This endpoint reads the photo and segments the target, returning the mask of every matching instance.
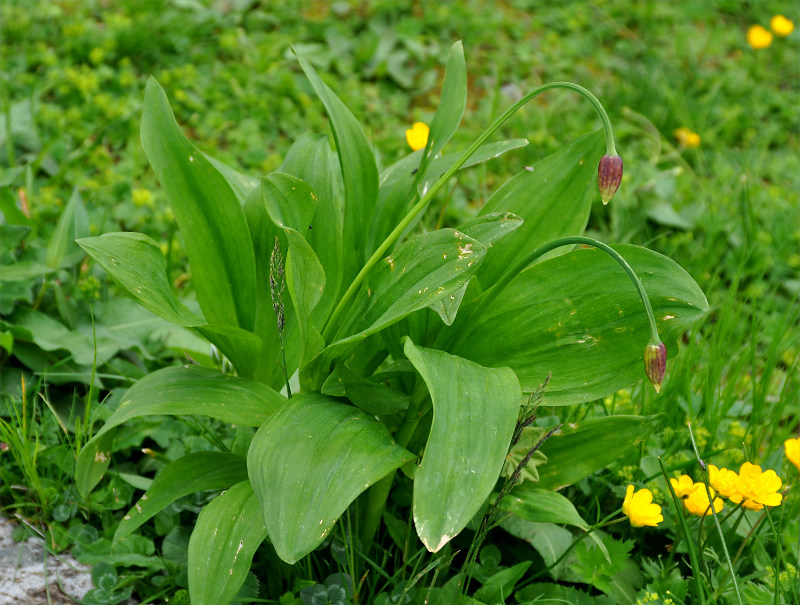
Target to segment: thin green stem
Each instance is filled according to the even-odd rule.
[[[693,571],[693,576],[695,590],[698,603],[705,603],[705,592],[703,587],[701,561],[694,542],[692,541],[688,525],[683,512],[683,506],[682,502],[677,496],[670,482],[662,459],[659,456],[658,460],[663,476],[669,490],[687,547],[689,554],[690,564]]]
[[[509,270],[488,290],[484,294],[477,306],[472,312],[449,349],[457,350],[467,337],[479,318],[508,284],[524,270],[543,255],[555,249],[563,246],[581,244],[592,246],[601,250],[613,258],[626,272],[635,286],[645,308],[651,331],[651,343],[656,344],[661,342],[658,331],[652,306],[645,290],[638,276],[623,257],[611,247],[604,243],[584,236],[569,236],[554,240],[535,249]]]
[[[595,108],[602,121],[606,139],[606,155],[616,155],[613,131],[607,113],[598,99],[589,90],[570,82],[551,82],[533,89],[493,122],[467,149],[457,161],[446,171],[398,224],[374,252],[351,283],[331,315],[323,331],[323,337],[328,343],[339,325],[340,317],[360,287],[366,275],[417,216],[421,212],[425,209],[430,201],[441,188],[452,176],[494,132],[525,104],[540,94],[554,88],[563,88],[575,91],[587,98]]]
[[[691,423],[688,423],[688,428],[692,445],[695,455],[700,467],[703,478],[703,482],[709,502],[709,506],[717,529],[733,583],[739,604],[742,605],[742,599],[736,578],[735,572],[720,523],[714,505],[714,494],[710,491],[708,474],[706,471],[706,466],[700,456],[691,427]]]

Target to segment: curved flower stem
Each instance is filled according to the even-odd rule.
[[[575,91],[587,98],[592,104],[601,118],[605,134],[607,155],[616,155],[616,151],[613,133],[610,121],[606,112],[599,100],[589,90],[570,82],[551,82],[535,88],[524,96],[491,124],[472,144],[453,165],[449,168],[411,209],[374,252],[356,276],[340,300],[327,322],[322,335],[327,344],[335,333],[340,317],[358,290],[366,275],[417,216],[425,209],[432,198],[452,176],[494,132],[525,104],[543,92],[555,88],[563,88]]]
[[[509,283],[536,260],[545,254],[559,247],[569,245],[582,244],[592,246],[601,250],[613,258],[626,272],[635,286],[644,306],[649,321],[651,332],[651,340],[653,344],[661,342],[656,324],[653,310],[648,296],[638,276],[623,257],[616,251],[605,243],[583,236],[568,236],[554,240],[535,249],[509,270],[486,292],[463,326],[455,340],[448,349],[455,351],[464,341],[479,318]]]

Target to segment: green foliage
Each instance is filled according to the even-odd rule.
[[[796,469],[782,458],[782,440],[797,433],[798,242],[796,131],[796,33],[756,53],[743,41],[745,28],[772,16],[759,3],[569,3],[544,9],[523,1],[490,6],[317,3],[268,12],[260,2],[84,2],[80,6],[11,0],[0,5],[0,51],[6,59],[0,90],[0,439],[0,505],[45,531],[50,546],[96,566],[87,602],[118,603],[135,591],[141,600],[211,602],[274,600],[289,603],[668,602],[792,602],[798,597],[792,560],[800,508],[792,490],[768,518],[726,507],[718,521],[690,517],[680,526],[657,462],[700,479],[685,428],[690,419],[702,459],[735,469],[745,458],[774,469],[788,485]],[[466,159],[463,152],[503,106],[550,78],[589,82],[611,111],[627,170],[613,204],[600,213],[594,172],[603,149],[595,118],[577,95],[549,91],[500,130],[500,142],[484,142]],[[583,231],[610,242],[641,277],[670,357],[661,396],[640,383],[648,325],[640,299],[620,268],[598,250],[556,248],[506,282],[507,274],[531,249]],[[652,489],[666,520],[655,530],[609,525],[629,482]],[[270,288],[270,258],[278,242],[286,278],[279,329]],[[427,148],[408,154],[401,133],[417,119],[432,125]],[[696,149],[673,133],[682,126],[700,133]],[[789,2],[768,7],[797,20]],[[306,513],[329,520],[323,529],[303,520]],[[535,412],[520,391],[545,404]],[[450,539],[435,556],[425,550]]]

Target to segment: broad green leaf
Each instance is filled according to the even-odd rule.
[[[169,283],[166,271],[166,261],[158,244],[150,237],[140,233],[107,233],[100,236],[78,239],[77,243],[103,268],[126,293],[145,308],[172,323],[183,326],[195,326],[202,325],[206,322],[192,313],[177,299]]]
[[[595,596],[568,585],[549,583],[533,583],[519,590],[515,596],[519,603],[529,603],[539,605],[618,605],[617,601],[605,595]]]
[[[246,202],[250,194],[260,186],[260,179],[248,176],[205,153],[204,155],[216,170],[223,176],[242,205]]]
[[[565,426],[542,445],[541,449],[548,459],[548,464],[539,467],[539,481],[535,487],[547,490],[556,490],[575,483],[614,462],[631,451],[654,426],[659,416],[630,416],[620,415],[583,421]]]
[[[195,331],[216,345],[219,349],[231,362],[241,376],[247,378],[252,378],[260,361],[259,357],[262,349],[261,340],[253,333],[233,326],[223,325],[206,325],[194,327]]]
[[[338,340],[353,335],[366,336],[413,312],[447,296],[468,282],[470,277],[476,272],[486,252],[486,248],[478,241],[452,229],[444,229],[419,235],[405,242],[396,252],[380,261],[367,275],[363,285],[337,333]]]
[[[20,261],[10,265],[3,265],[0,275],[0,283],[4,283],[24,281],[46,275],[55,271],[47,266],[31,261]]]
[[[48,314],[40,312],[28,307],[18,307],[10,319],[14,327],[15,336],[18,341],[29,341],[45,351],[67,350],[77,364],[89,366],[93,363],[96,353],[99,362],[103,363],[114,355],[118,350],[113,343],[95,349],[90,332],[86,333],[78,330],[71,330]]]
[[[475,218],[459,226],[457,230],[478,241],[488,249],[522,224],[522,219],[510,213],[496,213]],[[449,326],[453,324],[469,284],[469,282],[448,296],[436,302],[429,307],[440,316],[445,325]]]
[[[440,103],[430,125],[430,129],[427,142],[418,171],[417,179],[421,180],[426,173],[428,165],[430,159],[436,157],[455,132],[463,117],[466,106],[467,96],[467,71],[462,42],[458,41],[452,45],[449,53],[442,90]]]
[[[196,414],[209,416],[227,422],[248,426],[260,426],[286,401],[281,395],[263,384],[252,380],[221,374],[215,370],[194,366],[175,366],[156,371],[146,376],[133,385],[123,396],[123,401],[101,429],[83,447],[78,457],[76,472],[76,482],[80,494],[87,495],[102,476],[88,468],[94,465],[108,464],[108,449],[101,446],[108,442],[103,438],[110,430],[133,418],[156,415],[183,415]]]
[[[177,299],[170,286],[166,272],[166,263],[162,251],[154,240],[140,233],[108,233],[98,237],[78,239],[78,244],[99,263],[127,294],[145,308],[166,320],[178,325],[192,327],[213,343],[230,359],[242,376],[251,377],[260,358],[261,340],[252,333],[230,325],[209,325],[201,318],[192,313]]]
[[[271,219],[277,226],[283,229],[289,228],[304,234],[308,232],[315,214],[318,201],[317,196],[309,185],[297,177],[277,172],[274,172],[261,179],[261,185],[264,204]]]
[[[412,198],[410,194],[424,150],[418,150],[399,160],[382,171],[380,177],[380,188],[370,227],[368,248],[373,251],[394,228],[410,208],[409,202]],[[506,152],[526,146],[529,142],[525,139],[514,139],[482,145],[465,163],[461,169],[465,169],[498,157]],[[463,155],[463,150],[435,158],[430,161],[426,176],[419,185],[419,189],[424,192]]]
[[[256,357],[257,363],[254,374],[255,378],[274,388],[280,388],[285,382],[283,365],[284,361],[280,346],[281,342],[277,327],[277,320],[273,307],[269,284],[270,272],[270,258],[281,230],[274,225],[268,216],[262,196],[261,186],[248,197],[244,206],[244,210],[255,252],[256,266],[256,298],[255,333],[262,342],[262,350]],[[286,368],[290,376],[297,367],[300,354],[300,340],[297,336],[298,327],[294,309],[287,299],[284,304],[286,321],[284,337]],[[285,253],[285,242],[282,249]]]
[[[210,323],[233,326],[249,331],[253,331],[255,310],[255,268],[253,247],[241,205],[228,182],[203,154],[188,141],[175,120],[164,92],[152,76],[147,82],[141,126],[141,138],[145,153],[165,192],[184,239],[191,267],[193,283],[203,314]]]
[[[70,264],[78,260],[82,255],[75,245],[75,239],[89,235],[89,218],[79,191],[75,187],[68,203],[61,214],[48,244],[46,256],[46,264],[48,268],[55,269],[65,264]]]
[[[534,522],[568,524],[585,530],[589,527],[569,500],[557,492],[533,487],[527,484],[516,488],[501,502],[501,508],[514,514],[523,519]]]
[[[463,343],[452,352],[486,366],[507,365],[516,372],[524,391],[534,391],[551,375],[544,398],[544,405],[564,405],[590,401],[613,393],[644,377],[643,353],[650,338],[650,331],[642,302],[632,282],[622,268],[606,254],[596,249],[580,249],[534,265],[518,275],[477,320]],[[676,351],[676,338],[707,312],[708,305],[702,292],[692,278],[673,261],[659,254],[637,246],[621,245],[614,247],[639,275],[653,307],[661,337],[670,356]]]
[[[423,458],[415,474],[413,501],[413,516],[418,535],[429,551],[437,552],[466,526],[488,498],[500,474],[516,423],[522,395],[516,376],[509,368],[486,368],[442,351],[415,346],[410,339],[405,342],[404,352],[428,386],[433,405],[433,420]]]
[[[17,205],[15,196],[6,182],[8,179],[0,177],[0,213],[2,213],[3,219],[6,224],[15,225],[15,226],[30,225],[31,221],[22,211]],[[11,245],[4,241],[3,249]],[[4,177],[14,170],[6,170]],[[24,169],[21,165],[18,169]]]
[[[527,168],[500,187],[481,209],[480,215],[499,212],[511,212],[524,219],[524,224],[489,253],[478,277],[482,283],[491,284],[524,254],[549,241],[566,235],[580,235],[584,230],[590,213],[592,202],[598,197],[596,181],[598,163],[604,152],[602,131],[597,131],[580,137],[554,154]],[[551,251],[550,256],[562,255],[568,248]]]
[[[393,414],[408,408],[410,397],[406,394],[395,390],[383,383],[375,380],[362,377],[350,369],[343,363],[338,363],[323,385],[321,390],[323,394],[339,397],[345,397],[355,405],[369,414],[379,416]]]
[[[470,281],[448,296],[433,303],[430,308],[438,314],[444,324],[448,326],[452,325],[456,318],[458,311],[469,286]]]
[[[265,538],[267,533],[258,501],[249,482],[242,480],[216,498],[200,513],[189,541],[188,582],[192,605],[227,605],[232,602],[244,582],[251,567],[254,554]]]
[[[111,461],[112,448],[115,430],[110,430],[93,438],[83,446],[78,456],[75,471],[75,482],[81,496],[85,498],[89,493],[102,479]]]
[[[359,293],[343,319],[333,343],[315,357],[305,370],[310,375],[304,384],[312,385],[321,384],[329,372],[329,368],[334,359],[347,357],[367,337],[380,331],[413,312],[431,305],[459,290],[475,273],[487,250],[481,243],[451,229],[443,229],[420,235],[407,241],[394,253],[376,264],[366,277]]]
[[[287,228],[286,233],[289,244],[286,266],[286,277],[288,290],[295,308],[302,343],[300,359],[301,366],[324,348],[325,344],[321,335],[312,322],[311,317],[312,310],[321,297],[325,286],[325,277],[323,267],[313,250],[297,231]]]
[[[256,433],[248,454],[248,469],[253,488],[260,502],[270,539],[279,557],[289,563],[294,563],[316,548],[325,538],[339,517],[360,493],[413,458],[412,454],[394,443],[388,430],[373,418],[357,409],[326,396],[315,394],[302,394],[294,397],[271,417]]]
[[[552,566],[566,551],[572,544],[574,540],[572,533],[565,528],[553,523],[541,523],[527,521],[513,515],[510,515],[501,522],[501,526],[511,534],[529,543],[540,555],[548,567]],[[563,574],[566,562],[562,562],[548,571],[555,580]]]
[[[345,192],[345,199],[343,233],[344,249],[343,260],[344,264],[343,277],[345,282],[349,283],[363,265],[368,255],[365,247],[368,219],[375,207],[378,191],[378,173],[373,152],[361,126],[351,112],[322,80],[307,60],[298,57],[300,65],[323,104],[328,114],[336,145],[342,173]]]
[[[508,212],[486,214],[476,217],[457,227],[457,230],[477,240],[488,248],[492,248],[496,244],[514,231],[522,226],[524,221],[518,215]]]
[[[312,311],[322,296],[325,288],[325,272],[311,245],[304,239],[316,211],[317,199],[309,185],[295,177],[279,173],[273,173],[262,179],[262,191],[264,202],[271,220],[283,230],[288,244],[285,266],[287,287],[295,309],[300,335],[302,341],[300,359],[301,365],[324,348],[324,340],[312,322],[311,317]]]
[[[280,168],[281,172],[289,174],[301,179],[309,185],[317,196],[316,212],[308,229],[304,236],[315,252],[323,267],[325,275],[325,291],[322,298],[314,309],[313,318],[318,326],[330,314],[338,299],[342,285],[342,240],[344,213],[341,174],[337,155],[332,150],[327,136],[306,134],[300,137],[288,151]]]
[[[533,561],[528,560],[516,564],[509,568],[500,571],[494,574],[484,582],[482,586],[475,592],[475,598],[484,603],[490,603],[503,602],[512,593],[517,582],[522,578]]]
[[[152,517],[176,500],[186,495],[207,490],[225,489],[236,483],[247,480],[246,460],[240,456],[224,452],[205,451],[191,453],[166,465],[158,474],[146,492],[121,520],[114,534],[113,542],[117,542],[134,531]]]

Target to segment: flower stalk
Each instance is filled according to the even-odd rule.
[[[523,106],[538,95],[555,88],[563,88],[575,91],[587,98],[592,104],[601,119],[605,134],[607,156],[617,156],[612,127],[606,111],[596,96],[583,87],[570,82],[551,82],[538,87],[529,92],[494,121],[467,149],[457,161],[447,170],[419,200],[373,253],[353,280],[329,318],[322,334],[325,342],[329,344],[339,325],[340,318],[361,285],[367,274],[418,215],[426,208],[430,201],[443,186],[464,164],[493,133]]]
[[[654,376],[658,378],[658,391],[664,375],[666,359],[666,348],[661,341],[658,331],[653,310],[648,296],[638,276],[623,257],[616,251],[605,243],[583,236],[568,236],[554,240],[534,250],[504,274],[493,287],[487,290],[450,347],[449,350],[457,350],[467,337],[479,318],[508,284],[525,269],[546,253],[563,246],[579,244],[588,245],[599,249],[613,258],[627,273],[634,285],[643,303],[651,331],[651,340],[647,346],[645,356],[646,372],[652,383]],[[657,376],[648,372],[647,359],[647,352],[652,346],[659,350],[655,366],[661,373]]]
[[[284,263],[280,247],[279,237],[275,237],[275,244],[270,257],[270,268],[269,283],[273,309],[277,319],[277,327],[280,340],[280,345],[283,361],[283,370],[285,378],[285,384],[287,392],[287,399],[292,397],[289,381],[285,353],[284,339],[285,321],[285,309],[282,295],[285,288],[285,274]]]

